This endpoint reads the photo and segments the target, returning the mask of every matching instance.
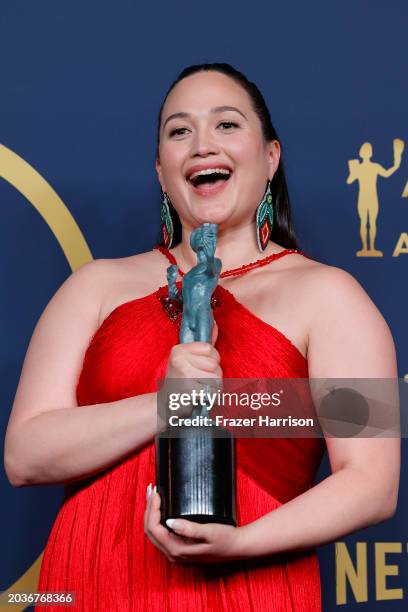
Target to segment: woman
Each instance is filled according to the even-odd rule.
[[[353,439],[328,437],[326,442],[333,474],[314,487],[313,481],[325,447],[324,439],[238,439],[237,444],[238,527],[181,520],[171,522],[172,532],[160,524],[160,496],[152,486],[154,479],[157,380],[162,377],[185,378],[296,377],[300,378],[397,377],[395,351],[389,328],[369,297],[347,272],[317,262],[297,252],[278,140],[259,89],[227,64],[210,64],[188,67],[171,86],[159,113],[157,171],[163,194],[162,213],[165,247],[123,259],[93,261],[71,275],[47,306],[35,330],[26,357],[7,432],[5,458],[8,477],[15,486],[66,482],[66,496],[47,543],[38,589],[50,591],[75,590],[78,610],[232,610],[319,610],[321,605],[318,563],[315,547],[392,516],[396,506],[399,472],[399,443],[393,439]],[[218,223],[217,254],[224,268],[214,294],[213,313],[216,324],[212,342],[178,343],[179,318],[167,306],[166,271],[170,260],[184,274],[197,262],[188,240],[193,229],[205,222]]]

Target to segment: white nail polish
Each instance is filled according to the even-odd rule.
[[[155,485],[153,489],[153,497],[157,492],[157,486]]]
[[[148,500],[150,496],[152,488],[152,483],[150,483],[147,488],[146,495],[146,500]]]
[[[171,519],[171,518],[166,520],[166,523],[168,527],[172,528],[174,524],[176,519]]]

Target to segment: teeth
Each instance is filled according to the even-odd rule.
[[[230,171],[224,168],[211,168],[203,170],[194,173],[189,176],[189,180],[191,180],[200,175],[204,175],[211,174],[216,172],[221,174],[230,175]]]

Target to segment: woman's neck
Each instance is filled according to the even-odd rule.
[[[216,247],[215,256],[221,259],[223,270],[232,269],[281,251],[285,249],[275,242],[269,242],[264,252],[260,252],[258,246],[255,233],[255,228],[252,223],[250,227],[242,228],[230,229],[226,232],[219,232]],[[182,242],[171,250],[180,268],[185,272],[191,269],[197,262],[197,257],[190,245],[190,239],[191,231],[183,229]]]

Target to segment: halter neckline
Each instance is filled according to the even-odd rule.
[[[230,276],[236,276],[244,274],[251,270],[265,265],[284,256],[295,253],[307,257],[304,252],[293,249],[285,249],[278,253],[274,253],[266,257],[230,270],[225,271],[220,274],[220,278],[224,278]],[[168,260],[172,265],[177,265],[180,276],[184,276],[185,273],[179,268],[177,261],[173,254],[164,246],[160,245],[157,245],[153,248],[160,251]]]

